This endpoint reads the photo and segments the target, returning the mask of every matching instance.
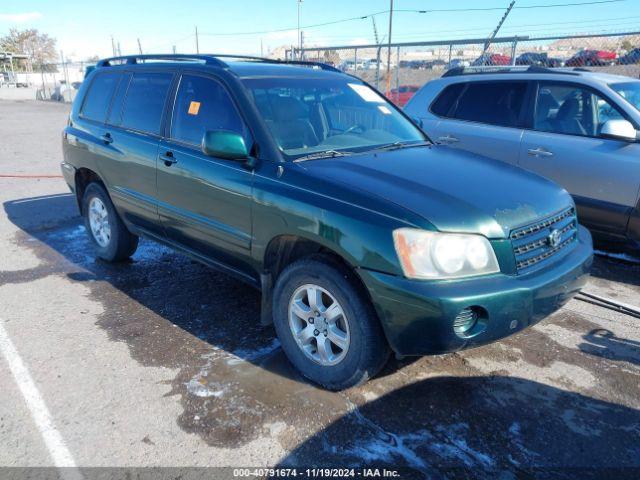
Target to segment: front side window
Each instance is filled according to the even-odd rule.
[[[121,123],[123,127],[154,134],[159,134],[165,101],[172,79],[172,74],[168,73],[142,72],[135,73],[131,79],[123,105]]]
[[[393,144],[399,148],[406,144],[418,143],[426,141],[424,134],[399,112],[384,98],[372,89],[354,79],[300,78],[274,77],[275,78],[245,79],[244,83],[282,152],[288,157],[293,158],[326,152],[354,153]]]
[[[246,128],[225,88],[217,81],[205,77],[184,75],[181,79],[174,106],[171,128],[171,138],[190,145],[200,145],[205,131],[224,130],[235,132],[247,137]]]
[[[604,124],[610,120],[624,119],[620,111],[607,100],[589,89],[569,84],[541,84],[538,90],[534,120],[534,129],[540,131],[581,136],[598,137]]]
[[[104,122],[114,93],[121,75],[117,73],[100,73],[95,76],[91,84],[83,104],[80,115],[84,118],[100,122]]]
[[[457,101],[457,106],[451,116],[457,119],[507,127],[516,127],[524,101],[527,86],[525,82],[477,82],[468,84]]]

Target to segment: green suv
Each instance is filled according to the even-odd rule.
[[[61,169],[77,200],[98,258],[112,262],[124,260],[136,251],[139,235],[156,240],[241,280],[262,291],[261,323],[273,323],[285,354],[303,375],[328,389],[342,389],[366,381],[380,370],[392,351],[400,356],[442,353],[485,344],[528,327],[556,310],[584,285],[593,258],[590,234],[577,223],[574,203],[567,192],[552,182],[503,163],[433,144],[413,122],[366,83],[326,65],[218,55],[142,55],[101,60],[80,88],[63,135],[64,162]]]

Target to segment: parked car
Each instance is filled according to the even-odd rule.
[[[511,166],[433,144],[405,114],[361,80],[319,63],[292,64],[266,59],[231,59],[226,56],[143,55],[100,61],[81,86],[63,134],[63,176],[76,197],[96,256],[111,263],[129,258],[136,251],[139,235],[158,241],[241,280],[262,291],[261,320],[274,325],[285,355],[304,376],[329,389],[341,389],[366,381],[380,370],[392,350],[401,356],[448,352],[491,342],[528,327],[557,309],[583,286],[593,257],[589,232],[577,224],[572,198],[555,183]]]
[[[616,54],[615,52],[600,50],[582,50],[566,61],[565,65],[569,67],[597,66],[614,65],[616,62]]]
[[[529,52],[521,54],[517,57],[515,61],[516,65],[521,65],[538,66],[555,68],[564,66],[564,61],[558,58],[549,57],[547,53]]]
[[[404,109],[407,114],[421,119],[424,129],[431,137],[456,149],[478,154],[521,167],[556,181],[572,194],[577,205],[579,220],[588,227],[598,240],[612,247],[640,247],[640,146],[637,132],[640,128],[640,81],[626,77],[569,69],[556,69],[543,72],[527,71],[471,73],[453,74],[430,82],[417,92]]]
[[[447,69],[460,68],[462,68],[470,66],[471,64],[472,63],[467,60],[457,59],[452,59],[450,63],[448,64]]]
[[[392,89],[388,98],[397,105],[401,107],[405,105],[410,99],[421,87],[414,85],[402,85],[397,88]]]
[[[640,63],[640,48],[636,48],[629,51],[626,55],[620,56],[617,60],[618,65],[627,65],[636,64]]]
[[[511,57],[506,55],[500,54],[496,54],[487,53],[483,54],[471,63],[471,66],[500,66],[511,65],[512,61]]]

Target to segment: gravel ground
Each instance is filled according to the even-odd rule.
[[[33,412],[34,398],[26,399],[14,363],[0,355],[0,466],[21,467],[80,465],[82,476],[91,477],[93,467],[347,466],[371,465],[400,467],[405,477],[456,478],[572,478],[637,477],[640,472],[640,320],[576,300],[531,329],[492,345],[459,353],[390,362],[380,376],[364,386],[340,393],[324,392],[307,383],[294,372],[282,354],[272,328],[259,326],[259,295],[247,286],[144,239],[131,262],[115,266],[95,261],[72,196],[61,178],[6,177],[59,175],[60,135],[70,106],[62,104],[0,101],[0,331],[14,348],[48,412],[49,430],[42,430],[42,415]],[[587,291],[636,305],[640,304],[640,263],[598,256]]]

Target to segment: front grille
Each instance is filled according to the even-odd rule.
[[[577,237],[577,221],[574,208],[570,208],[557,214],[532,224],[513,230],[510,236],[518,273],[524,273],[544,264],[549,259],[559,253],[568,249],[575,241]],[[552,241],[552,233],[556,243]]]

